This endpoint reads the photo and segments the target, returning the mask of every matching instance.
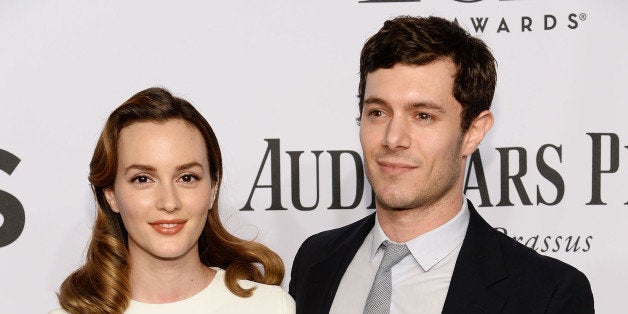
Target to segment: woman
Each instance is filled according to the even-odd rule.
[[[69,276],[62,284],[58,296],[62,309],[52,313],[294,313],[294,301],[278,286],[283,279],[284,267],[279,256],[263,245],[255,242],[242,240],[228,233],[220,222],[218,208],[219,187],[222,176],[221,155],[217,140],[209,124],[195,108],[185,100],[174,97],[166,90],[159,88],[150,88],[134,95],[111,114],[98,141],[90,165],[89,179],[99,205],[85,264]]]

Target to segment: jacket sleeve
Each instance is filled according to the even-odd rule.
[[[301,269],[306,266],[303,263],[308,261],[303,261],[303,255],[304,255],[311,237],[304,241],[298,250],[293,261],[291,272],[291,277],[289,285],[289,293],[296,302],[298,294],[299,287],[299,283],[300,276],[303,272]]]
[[[546,313],[556,314],[560,313],[579,314],[590,314],[595,313],[593,296],[590,284],[585,275],[579,271],[575,270],[565,274],[563,278],[555,288],[549,301]]]

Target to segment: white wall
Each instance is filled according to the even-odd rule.
[[[276,1],[0,1],[0,148],[21,159],[11,176],[0,170],[0,238],[10,239],[15,223],[8,213],[19,210],[15,198],[23,208],[26,223],[18,239],[0,248],[0,313],[41,313],[57,306],[55,293],[63,279],[82,263],[95,209],[87,181],[88,161],[107,115],[133,93],[150,86],[164,86],[195,104],[217,131],[225,159],[225,174],[221,205],[227,227],[240,236],[256,238],[281,254],[289,270],[298,245],[310,234],[345,224],[369,213],[370,191],[366,186],[361,203],[356,209],[327,209],[332,202],[331,151],[360,151],[355,120],[359,52],[364,41],[381,27],[384,20],[399,15],[439,15],[457,20],[488,43],[499,62],[499,80],[493,109],[497,122],[480,149],[491,205],[479,210],[488,221],[531,245],[538,234],[537,248],[584,271],[592,282],[598,313],[617,313],[622,307],[628,257],[626,249],[628,208],[628,135],[627,118],[628,44],[626,38],[628,2],[616,0],[601,1],[481,0],[474,3],[452,0],[428,0],[400,3],[360,3],[356,0]],[[280,140],[282,203],[286,210],[270,211],[270,192],[261,188],[254,193],[251,211],[239,211],[246,203],[268,145],[267,138]],[[301,157],[302,205],[312,205],[316,197],[314,151],[324,151],[320,156],[320,201],[312,211],[298,211],[292,203],[289,151],[305,151]],[[517,153],[499,154],[511,146],[525,149],[527,171],[521,182],[533,205],[525,205],[511,181],[506,188],[500,184],[502,159],[509,155],[510,175],[519,172]],[[547,143],[560,147],[561,158],[556,149],[546,149],[543,160],[564,181],[564,197],[555,205],[538,205],[537,187],[545,201],[554,201],[558,188],[537,167],[537,150]],[[341,203],[348,206],[355,197],[356,174],[348,154],[341,155]],[[600,141],[601,170],[618,167],[600,175],[600,199],[606,204],[589,206],[593,191],[593,140]],[[472,22],[476,18],[488,19],[484,32],[476,32]],[[513,206],[497,206],[507,188]],[[554,17],[557,23],[551,30],[544,30],[545,15]],[[469,190],[468,197],[478,205],[482,202],[478,190]],[[270,184],[269,163],[262,171],[261,184]],[[7,168],[7,153],[0,153],[0,166]],[[532,31],[520,30],[529,17]],[[503,17],[509,31],[499,29]],[[614,135],[590,135],[586,133],[610,133]],[[477,185],[473,174],[469,185]]]

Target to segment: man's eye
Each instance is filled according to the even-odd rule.
[[[419,113],[417,116],[418,119],[421,120],[432,120],[433,118],[432,116],[426,113]]]
[[[372,110],[369,112],[369,116],[379,117],[383,115],[383,112],[380,110]]]

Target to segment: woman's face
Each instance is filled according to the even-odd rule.
[[[118,144],[118,164],[114,188],[105,190],[105,195],[113,211],[120,213],[123,222],[128,234],[128,244],[131,257],[136,261],[143,259],[154,259],[171,260],[198,256],[198,240],[207,220],[208,211],[213,201],[213,187],[210,177],[206,146],[202,136],[196,128],[177,118],[163,123],[141,122],[132,124],[121,131]]]

